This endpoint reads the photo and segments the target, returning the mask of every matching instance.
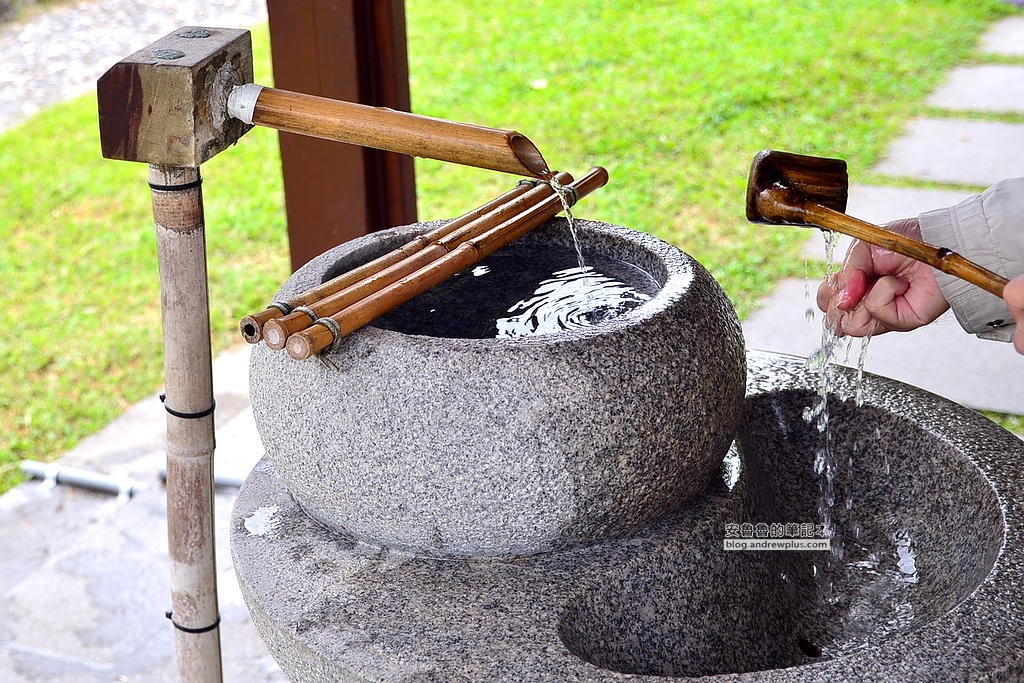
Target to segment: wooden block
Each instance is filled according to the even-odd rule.
[[[248,30],[189,26],[180,28],[116,64],[99,79],[97,87],[102,154],[107,158],[183,167],[197,167],[237,141],[251,126],[228,116],[225,102],[232,87],[253,82],[251,37]]]

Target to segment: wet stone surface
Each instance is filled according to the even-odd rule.
[[[722,675],[733,681],[1020,680],[1024,667],[1019,645],[1024,634],[1024,615],[1005,608],[1024,599],[1021,583],[1024,479],[1019,469],[1024,443],[968,409],[890,380],[869,375],[862,409],[845,399],[852,390],[852,373],[841,372],[832,407],[832,446],[845,456],[837,477],[836,535],[845,551],[725,551],[726,524],[815,521],[821,486],[812,465],[825,438],[800,416],[817,388],[801,359],[751,352],[747,407],[739,433],[739,477],[717,480],[677,510],[627,536],[584,547],[513,560],[464,559],[434,560],[367,544],[323,527],[302,512],[269,462],[257,467],[238,498],[231,526],[233,561],[255,622],[291,681],[330,681],[350,676],[381,679],[610,681]],[[252,533],[245,525],[258,516],[262,533]]]

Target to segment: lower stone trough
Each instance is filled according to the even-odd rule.
[[[1024,675],[1023,587],[1024,443],[976,413],[912,387],[866,375],[861,406],[853,402],[854,374],[839,372],[824,433],[802,416],[819,388],[803,359],[745,351],[729,300],[699,264],[663,242],[622,228],[584,221],[579,232],[585,255],[599,253],[651,276],[650,301],[595,325],[519,339],[469,337],[447,313],[428,324],[444,301],[427,301],[354,334],[321,362],[296,362],[257,346],[252,361],[253,406],[268,453],[239,493],[230,529],[234,566],[255,624],[289,678],[295,681],[384,680],[643,680],[715,676],[738,681],[901,680],[1020,680]],[[280,293],[285,296],[402,243],[423,225],[375,234],[327,253],[297,272]],[[736,536],[781,540],[823,522],[829,527],[831,550],[726,550]],[[555,220],[522,242],[523,255],[568,250],[565,227]],[[495,290],[518,285],[497,278]]]

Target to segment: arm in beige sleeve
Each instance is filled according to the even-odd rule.
[[[953,207],[920,214],[919,219],[923,240],[931,245],[948,248],[976,263],[1009,279],[1024,272],[1024,177],[1003,181]],[[982,338],[1010,341],[1014,328],[1014,321],[1006,304],[1002,299],[951,275],[936,271],[935,275],[943,295],[949,303],[962,327],[967,331]]]

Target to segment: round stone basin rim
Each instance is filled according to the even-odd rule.
[[[656,518],[706,487],[729,447],[742,406],[745,372],[742,335],[733,306],[706,269],[676,248],[641,232],[582,220],[578,230],[582,243],[649,272],[664,284],[656,297],[626,314],[592,327],[515,339],[425,337],[368,326],[345,338],[326,363],[295,361],[262,345],[253,346],[250,377],[253,412],[267,453],[292,494],[311,516],[358,539],[433,557],[511,557],[546,552],[625,533]],[[430,224],[372,234],[333,250],[296,273],[283,288],[280,299],[319,283],[323,278],[396,247]],[[554,220],[523,239],[572,244],[564,222]]]
[[[627,228],[576,218],[576,231],[584,254],[597,252],[604,257],[619,260],[644,272],[658,284],[658,290],[652,298],[624,314],[603,320],[591,326],[514,338],[458,337],[465,345],[484,348],[495,345],[549,345],[588,339],[620,330],[657,315],[690,287],[694,276],[690,262],[677,248],[649,234]],[[433,221],[376,232],[318,256],[297,271],[292,277],[302,280],[306,273],[323,273],[317,284],[401,246],[413,238],[441,225],[446,221]],[[565,218],[554,218],[505,249],[515,249],[517,245],[547,245],[576,250]],[[355,334],[375,334],[383,344],[394,334],[423,340],[454,338],[396,331],[372,323]],[[285,300],[300,290],[286,284],[275,298]]]

